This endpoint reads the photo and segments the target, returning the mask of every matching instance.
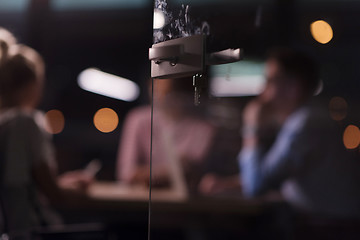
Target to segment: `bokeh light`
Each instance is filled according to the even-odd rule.
[[[65,119],[63,113],[59,110],[54,109],[47,112],[46,112],[45,116],[47,123],[45,126],[46,131],[52,134],[57,134],[62,132],[64,128],[65,123]]]
[[[84,70],[79,74],[78,79],[78,85],[83,89],[90,92],[113,98],[124,101],[132,102],[138,98],[140,91],[139,86],[134,82],[128,79],[101,71],[97,69],[93,68],[89,68]]]
[[[166,21],[164,13],[160,10],[158,9],[154,9],[153,24],[153,29],[160,29],[164,27]]]
[[[319,20],[312,23],[311,22],[310,29],[311,33],[314,39],[318,42],[322,44],[325,44],[331,41],[333,37],[333,31],[331,25],[326,22],[322,20]]]
[[[360,131],[358,127],[353,125],[349,125],[345,130],[343,136],[343,142],[346,148],[349,149],[354,149],[358,147],[360,143]]]
[[[341,97],[334,97],[330,100],[329,105],[329,110],[331,118],[336,121],[340,121],[344,119],[347,115],[347,113],[348,105],[345,99]]]
[[[109,108],[102,108],[95,113],[93,121],[95,126],[100,132],[107,133],[114,131],[117,128],[119,121],[117,113],[113,110]]]

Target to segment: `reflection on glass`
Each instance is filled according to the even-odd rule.
[[[114,131],[117,128],[119,121],[117,113],[113,110],[109,108],[102,108],[95,113],[93,121],[95,126],[100,132],[107,133]]]
[[[157,13],[156,17],[161,11],[165,19],[165,25],[161,28],[154,28],[153,35],[154,39],[153,43],[157,43],[173,39],[190,36],[198,34],[203,34],[208,35],[210,32],[210,28],[209,24],[205,21],[200,22],[198,19],[192,19],[190,12],[190,5],[186,5],[182,4],[181,7],[170,8],[167,0],[155,0],[155,12]],[[153,23],[156,23],[155,18]]]
[[[65,119],[63,114],[61,111],[54,109],[47,112],[46,111],[45,117],[47,122],[46,129],[49,133],[53,134],[57,134],[62,132],[64,128],[65,123]]]

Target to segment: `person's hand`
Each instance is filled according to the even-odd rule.
[[[260,101],[256,100],[254,100],[249,103],[245,108],[243,114],[243,122],[242,131],[243,145],[247,147],[250,147],[255,146],[258,144],[259,132],[259,127],[260,129],[262,123],[261,118],[261,112],[263,109],[263,107]]]
[[[231,191],[239,191],[240,193],[241,188],[240,181],[238,175],[222,177],[215,175],[217,174],[209,173],[204,176],[201,180],[198,187],[198,191],[202,194],[207,195],[214,195],[224,193]]]
[[[158,169],[154,170],[153,168],[152,179],[152,187],[159,188],[169,188],[170,186],[170,177],[167,169]],[[147,165],[142,167],[138,167],[134,174],[130,180],[130,184],[137,185],[142,185],[148,187],[149,187],[150,183],[150,169]]]
[[[279,114],[277,110],[269,103],[256,99],[248,104],[244,110],[243,125],[243,130],[242,134],[244,142],[243,141],[244,146],[256,146],[264,144],[267,145],[271,143],[274,139],[281,124],[279,120]]]
[[[217,176],[213,174],[206,174],[201,180],[199,184],[198,189],[201,194],[210,195],[214,194],[218,192],[221,184],[220,185],[219,180]]]
[[[150,176],[150,168],[148,167],[138,167],[130,179],[129,183],[135,185],[143,185],[147,187],[149,186]]]
[[[81,192],[83,191],[85,192],[94,179],[93,176],[92,176],[81,170],[77,170],[75,171],[70,171],[63,174],[59,176],[57,180],[60,187],[64,189],[77,191]]]

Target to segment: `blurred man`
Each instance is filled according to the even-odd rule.
[[[246,196],[258,196],[272,189],[280,188],[282,194],[287,201],[296,208],[311,214],[319,214],[323,216],[344,217],[360,216],[360,162],[346,152],[341,142],[341,135],[336,131],[337,127],[325,114],[311,106],[310,100],[319,83],[318,69],[311,59],[304,55],[288,49],[279,49],[270,53],[266,65],[265,73],[267,81],[264,92],[247,106],[244,113],[243,147],[239,155],[243,191]]]

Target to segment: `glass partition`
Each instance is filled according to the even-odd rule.
[[[240,133],[242,118],[242,110],[248,100],[262,91],[265,83],[263,73],[264,60],[256,51],[250,50],[246,60],[240,61],[240,54],[236,55],[239,59],[212,58],[212,53],[229,49],[233,55],[237,48],[242,52],[249,39],[241,35],[245,35],[249,38],[254,38],[257,18],[262,18],[262,7],[261,3],[246,2],[242,4],[230,1],[223,4],[212,2],[200,5],[196,0],[187,2],[155,0],[153,46],[150,52],[150,58],[159,57],[152,61],[153,80],[152,78],[152,142],[150,224],[150,239],[164,239],[170,235],[176,239],[206,239],[223,236],[233,237],[246,232],[234,230],[245,226],[244,216],[254,218],[261,207],[252,201],[244,201],[241,191],[237,158],[242,145]],[[202,62],[198,65],[189,63],[186,54],[193,54],[193,59],[199,57]],[[155,54],[158,48],[163,46],[177,56],[172,57],[163,52]],[[203,36],[200,43],[194,42],[190,36]],[[243,17],[249,17],[248,22],[240,22]],[[197,48],[191,49],[188,45],[199,44]],[[252,12],[252,15],[245,11],[244,7]],[[199,66],[194,69],[188,69],[189,66]],[[180,45],[178,51],[173,45]],[[217,219],[224,219],[220,223]]]
[[[153,44],[149,54],[152,65],[152,117],[150,235],[151,239],[210,239],[228,239],[274,237],[286,240],[312,222],[306,218],[298,219],[299,215],[317,213],[327,223],[329,214],[340,215],[353,201],[351,195],[357,191],[353,180],[358,178],[360,132],[354,121],[358,117],[356,111],[349,111],[349,106],[357,106],[359,102],[354,95],[358,70],[347,63],[340,51],[350,52],[348,44],[352,41],[339,29],[351,24],[351,17],[346,17],[343,21],[331,10],[341,6],[336,0],[327,9],[320,10],[322,4],[297,1],[237,1],[215,2],[155,0]],[[193,52],[187,44],[195,36],[203,36],[204,41]],[[326,199],[321,194],[329,196],[344,195],[343,201],[333,201],[325,206]],[[195,60],[198,56],[203,64],[198,65],[187,62],[189,53]],[[304,83],[299,87],[294,79],[312,79],[313,83]],[[327,180],[338,187],[323,191]],[[344,176],[336,175],[339,169],[344,172]],[[254,137],[257,142],[249,143]],[[358,50],[358,45],[350,44]],[[298,54],[292,59],[291,54]],[[349,9],[344,11],[351,15]]]

